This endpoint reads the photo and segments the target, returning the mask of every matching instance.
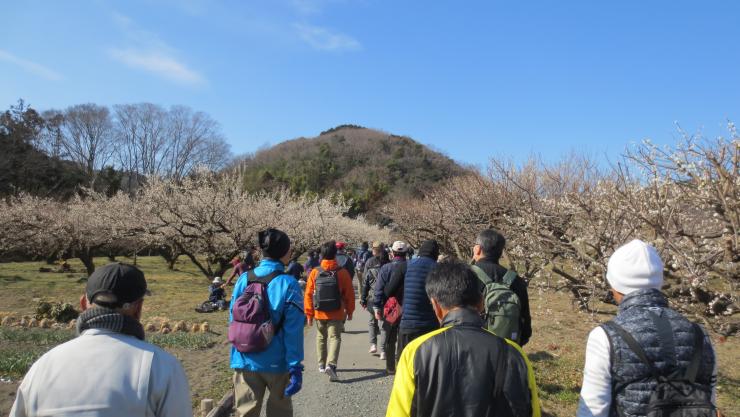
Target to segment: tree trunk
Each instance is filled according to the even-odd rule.
[[[187,256],[191,261],[204,275],[209,281],[213,279],[213,275],[212,271],[209,266],[207,267],[202,264],[194,255],[186,251],[183,251],[183,255]]]
[[[86,248],[81,250],[78,256],[81,261],[85,267],[87,272],[88,276],[92,274],[95,270],[95,267],[92,254],[92,250],[90,248]]]
[[[227,270],[231,267],[231,263],[228,260],[224,259],[219,259],[218,262],[218,269],[215,274],[215,276],[223,277],[223,276]]]
[[[176,262],[180,254],[176,248],[169,246],[162,246],[158,251],[159,255],[164,258],[168,265],[168,270],[173,270]]]

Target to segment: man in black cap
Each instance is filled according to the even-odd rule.
[[[43,415],[138,416],[192,416],[191,401],[187,379],[179,361],[173,356],[159,348],[144,341],[144,330],[140,322],[144,297],[148,292],[144,274],[134,266],[114,262],[98,269],[88,278],[86,293],[81,300],[82,313],[77,320],[77,338],[56,347],[41,357],[29,370],[19,388],[10,416],[19,417]]]
[[[303,339],[304,319],[302,290],[294,277],[285,272],[285,265],[290,261],[292,254],[291,242],[287,234],[277,229],[268,229],[258,233],[258,240],[263,256],[258,266],[253,270],[243,274],[237,280],[232,297],[229,322],[233,321],[233,311],[235,302],[246,290],[250,280],[260,278],[268,280],[265,288],[269,305],[270,316],[276,332],[268,346],[259,352],[243,353],[231,346],[231,367],[234,371],[234,380],[236,417],[258,417],[267,391],[269,391],[266,408],[266,417],[289,417],[293,415],[291,397],[301,389],[302,383]]]

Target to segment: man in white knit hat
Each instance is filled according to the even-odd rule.
[[[660,292],[663,282],[663,264],[655,248],[640,240],[633,240],[615,251],[609,260],[606,277],[619,308],[616,318],[591,331],[588,338],[581,395],[577,417],[646,416],[655,411],[660,390],[691,386],[690,397],[675,396],[668,405],[675,408],[682,401],[692,401],[700,407],[682,409],[691,412],[687,416],[715,414],[716,359],[710,340],[701,328],[669,307],[666,297]],[[667,378],[670,384],[662,384]],[[707,414],[695,414],[700,410]]]

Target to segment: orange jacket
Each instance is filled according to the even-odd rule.
[[[355,296],[351,277],[346,269],[340,269],[336,275],[338,280],[340,295],[343,301],[343,308],[336,310],[327,312],[323,311],[315,311],[313,307],[313,298],[315,287],[315,281],[320,269],[315,267],[310,274],[306,286],[304,298],[304,309],[307,317],[312,317],[319,320],[344,320],[346,315],[353,314],[355,307]],[[320,265],[322,269],[330,271],[339,269],[337,262],[334,260],[322,260]]]

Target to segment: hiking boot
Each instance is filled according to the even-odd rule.
[[[373,354],[377,352],[377,349],[376,344],[371,344],[369,351],[370,354]]]
[[[326,371],[325,372],[329,377],[329,381],[331,382],[335,382],[339,380],[339,379],[336,372],[336,367],[330,365],[326,367]]]
[[[326,371],[326,367],[323,365],[319,365],[318,367],[318,371],[321,373],[325,373]]]
[[[380,361],[381,360],[385,360],[386,359],[386,355],[385,352],[381,352],[379,356]]]

